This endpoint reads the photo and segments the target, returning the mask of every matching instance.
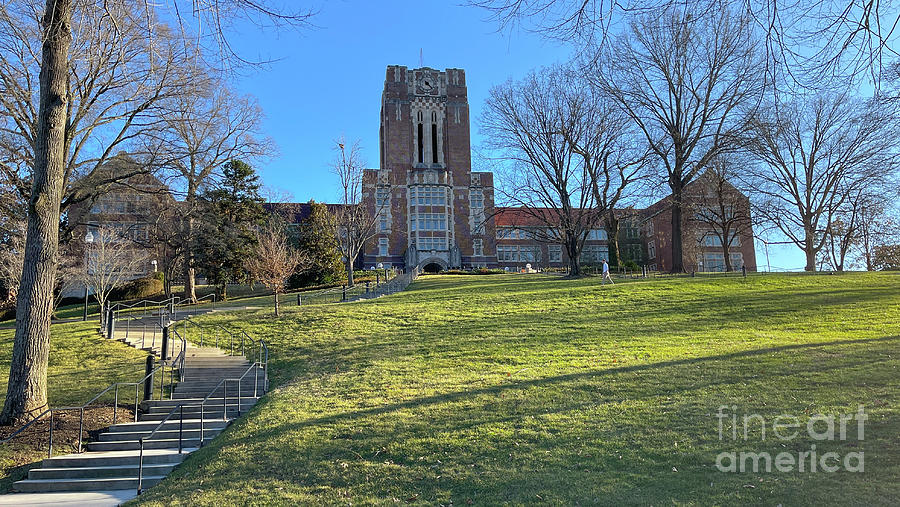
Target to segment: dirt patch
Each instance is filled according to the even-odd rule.
[[[0,493],[8,492],[13,482],[25,478],[29,469],[39,465],[39,461],[47,457],[49,441],[50,418],[46,417],[34,423],[24,431],[0,446]],[[134,408],[120,405],[116,411],[113,406],[98,406],[85,409],[81,441],[88,442],[96,440],[98,435],[115,423],[121,423],[134,421]],[[54,412],[53,421],[53,456],[77,452],[78,447],[80,420],[80,410]],[[0,439],[6,439],[22,425],[0,426]]]

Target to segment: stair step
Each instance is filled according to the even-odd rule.
[[[139,451],[109,451],[107,452],[92,452],[47,458],[42,461],[42,467],[55,468],[72,467],[79,468],[99,466],[134,465],[138,464],[139,458]],[[177,450],[163,449],[155,449],[145,450],[143,458],[145,464],[178,464],[183,460],[187,453],[196,449],[190,448],[184,450],[184,454],[178,454]]]
[[[126,440],[122,441],[88,442],[87,447],[89,451],[135,450],[140,450],[140,443],[136,440]],[[153,439],[144,441],[144,449],[177,449],[180,442],[176,439]],[[200,442],[198,437],[193,439],[183,439],[181,443],[183,448],[192,447],[200,447]],[[213,436],[205,436],[204,442],[209,442]]]
[[[28,480],[55,479],[76,479],[136,477],[139,471],[139,465],[136,463],[127,465],[99,466],[81,467],[39,468],[29,470]],[[179,464],[175,463],[167,464],[148,464],[145,459],[143,467],[143,476],[166,476]]]
[[[145,431],[125,432],[110,432],[99,435],[99,442],[108,442],[137,440],[148,435],[150,430]],[[158,431],[146,441],[159,440],[172,440],[177,442],[179,435],[179,431],[176,427],[175,429],[162,429]],[[215,436],[222,432],[228,425],[224,425],[208,426],[204,425],[204,439]],[[181,431],[183,440],[199,440],[200,434],[200,429],[185,429]]]
[[[142,422],[119,424],[112,426],[108,429],[108,433],[125,433],[143,431],[151,431],[155,429],[159,426],[159,422],[150,421]],[[188,430],[199,429],[202,422],[198,419],[186,419],[183,421],[178,420],[174,421],[170,420],[163,424],[161,430],[177,429],[183,424],[183,429]],[[228,423],[223,419],[204,418],[203,423],[204,428],[209,428],[226,425]]]
[[[138,482],[137,477],[120,477],[118,478],[88,479],[47,479],[18,481],[13,484],[14,489],[19,492],[45,492],[68,491],[87,491],[110,490],[133,489],[137,488]],[[165,476],[143,476],[142,488],[148,488],[163,480]]]

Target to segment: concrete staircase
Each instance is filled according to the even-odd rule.
[[[31,505],[58,503],[77,505],[93,505],[104,504],[86,496],[79,496],[76,492],[109,492],[113,490],[133,490],[137,493],[140,440],[157,430],[144,444],[142,488],[147,488],[159,482],[190,453],[222,432],[233,419],[250,409],[264,392],[266,384],[265,371],[241,356],[229,356],[217,348],[195,346],[188,344],[186,348],[184,378],[172,391],[172,399],[142,402],[138,421],[113,425],[100,435],[97,440],[86,444],[87,452],[45,459],[39,468],[30,470],[27,479],[13,483],[15,492],[40,495],[16,494],[0,497],[0,504]],[[116,330],[116,337],[140,349],[142,337],[132,326],[125,340],[123,330]],[[112,491],[108,505],[115,505],[129,497]],[[144,348],[158,356],[160,340],[152,347],[143,334]],[[176,339],[169,357],[177,357],[181,346]],[[233,381],[221,386],[223,379],[235,379],[243,376],[238,397],[238,382]],[[160,428],[156,428],[180,403],[186,406],[176,410]],[[53,497],[55,492],[67,492],[65,496]],[[200,404],[206,399],[201,411]]]

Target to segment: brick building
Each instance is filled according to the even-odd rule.
[[[471,160],[469,112],[465,72],[461,69],[436,70],[429,68],[409,69],[403,66],[387,66],[382,97],[380,123],[380,168],[365,171],[363,182],[363,204],[377,217],[377,234],[362,254],[362,265],[367,268],[378,265],[406,268],[417,266],[430,270],[478,267],[500,267],[518,269],[530,264],[535,268],[566,266],[567,258],[562,246],[539,241],[534,229],[541,226],[533,217],[517,208],[494,208],[493,173],[472,171]],[[666,198],[646,208],[616,211],[621,220],[619,240],[621,258],[653,269],[666,270],[671,263],[670,200]],[[697,242],[687,248],[686,269],[724,270],[721,245],[715,242],[701,224],[688,220],[685,225],[686,242]],[[608,239],[605,229],[589,230],[581,261],[590,266],[608,258]],[[732,256],[734,268],[757,269],[751,231],[744,231]],[[688,192],[686,196],[695,198],[702,193]]]
[[[473,172],[471,166],[470,130],[465,71],[458,69],[437,70],[429,68],[412,69],[402,66],[387,66],[382,99],[380,125],[380,169],[365,171],[363,183],[363,204],[374,214],[378,215],[377,235],[363,254],[363,262],[366,267],[378,264],[402,267],[418,266],[432,270],[477,266],[496,266],[494,223],[491,215],[485,212],[494,206],[493,175],[488,172]]]

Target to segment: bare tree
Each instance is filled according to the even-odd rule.
[[[864,102],[843,94],[822,93],[811,97],[798,97],[791,101],[770,106],[756,122],[751,149],[760,162],[753,176],[753,188],[759,197],[755,211],[772,224],[792,242],[804,251],[806,258],[806,270],[815,272],[817,256],[828,240],[828,232],[839,210],[846,206],[849,198],[868,184],[896,170],[897,161],[893,136],[895,122],[889,110],[876,102]]]
[[[506,201],[519,207],[528,220],[541,225],[530,231],[536,240],[564,245],[568,257],[570,276],[581,276],[580,256],[589,231],[597,227],[603,215],[597,210],[593,184],[594,171],[598,170],[603,160],[597,160],[603,144],[590,129],[603,125],[590,125],[595,118],[589,117],[584,104],[575,94],[568,98],[563,88],[566,78],[564,69],[555,68],[540,72],[532,72],[520,82],[508,82],[490,89],[483,120],[483,128],[489,135],[490,147],[509,162],[501,191]],[[575,154],[578,148],[584,155]]]
[[[878,196],[872,195],[862,203],[857,214],[858,220],[858,233],[857,244],[858,254],[864,264],[867,271],[876,271],[876,251],[880,246],[897,242],[900,238],[900,211],[896,204],[897,194],[895,189],[893,195],[889,192]]]
[[[871,77],[877,83],[884,69],[897,53],[896,30],[900,16],[890,3],[846,0],[842,2],[811,0],[800,2],[777,2],[773,0],[699,0],[692,3],[698,16],[704,16],[722,7],[745,12],[757,27],[768,64],[765,68],[771,79],[786,79],[802,86],[813,86],[825,79],[847,80],[857,77]],[[634,16],[657,12],[686,3],[673,0],[470,0],[469,4],[484,8],[501,30],[521,27],[553,39],[571,43],[580,51],[592,51],[609,43],[615,33]]]
[[[273,291],[275,300],[275,316],[279,316],[279,295],[284,289],[289,277],[306,263],[303,255],[291,245],[283,223],[273,217],[268,223],[256,231],[256,244],[254,248],[254,253],[246,262],[246,268],[254,279]]]
[[[345,140],[341,139],[335,142],[335,148],[338,153],[332,167],[340,182],[340,207],[335,210],[335,222],[337,229],[338,242],[347,274],[348,285],[354,285],[353,268],[357,258],[367,243],[376,233],[376,226],[381,209],[375,209],[373,213],[362,204],[362,185],[364,166],[361,157],[359,142],[355,141],[348,146]]]
[[[146,20],[146,36],[153,40],[159,27],[155,20],[160,18],[183,20],[182,13],[189,13],[205,27],[213,27],[205,33],[219,34],[217,40],[224,41],[224,28],[230,28],[229,20],[253,17],[294,24],[306,21],[308,14],[283,14],[263,1],[249,0],[197,0],[186,6],[179,0],[162,3],[88,0],[46,0],[43,9],[37,9],[33,18],[40,28],[40,69],[37,80],[29,83],[29,90],[39,89],[38,100],[29,103],[37,111],[34,115],[31,191],[29,196],[25,256],[17,304],[17,322],[6,398],[0,424],[36,416],[47,405],[46,388],[47,367],[49,356],[50,326],[59,238],[60,212],[68,172],[67,153],[69,114],[71,107],[69,72],[73,63],[72,42],[78,38],[72,30],[78,26],[73,15],[77,8],[102,6],[112,22],[106,30],[116,30],[118,11],[110,7],[113,3],[128,6],[120,15]],[[180,24],[183,37],[189,37],[185,22]]]
[[[95,296],[100,306],[101,320],[112,290],[142,274],[147,260],[146,251],[134,242],[126,231],[106,225],[101,225],[89,229],[85,238],[84,267],[82,272],[81,281],[94,291]]]
[[[746,196],[731,183],[738,180],[735,165],[740,162],[721,156],[712,161],[705,172],[697,179],[689,191],[694,194],[688,212],[693,225],[701,225],[707,234],[711,234],[722,247],[726,272],[734,270],[730,257],[731,248],[739,243],[742,237],[749,235],[752,231],[750,203]]]
[[[720,154],[736,148],[738,138],[745,131],[752,109],[759,97],[762,88],[757,80],[760,66],[748,19],[724,8],[700,15],[690,8],[669,8],[658,13],[642,16],[630,26],[628,33],[618,38],[607,53],[603,65],[598,64],[593,72],[598,85],[614,97],[635,123],[664,171],[660,178],[668,184],[672,194],[672,272],[684,271],[682,255],[683,189]]]
[[[219,171],[230,159],[251,160],[272,154],[274,148],[271,141],[261,136],[263,113],[254,99],[233,93],[219,80],[210,80],[201,83],[193,93],[178,97],[167,104],[168,110],[165,128],[153,140],[153,151],[164,155],[159,156],[173,170],[184,195],[184,202],[181,210],[184,229],[181,234],[184,243],[181,249],[184,283],[184,299],[196,302],[195,281],[195,257],[196,227],[195,222],[199,204],[198,197],[202,188],[214,184],[221,175]]]
[[[629,117],[604,90],[590,85],[581,73],[568,72],[565,86],[560,87],[568,111],[567,118],[560,130],[574,153],[579,157],[587,173],[594,199],[594,209],[603,219],[607,233],[610,265],[618,265],[621,258],[619,248],[620,213],[617,207],[627,204],[635,197],[638,184],[647,179],[651,153],[639,137]]]

